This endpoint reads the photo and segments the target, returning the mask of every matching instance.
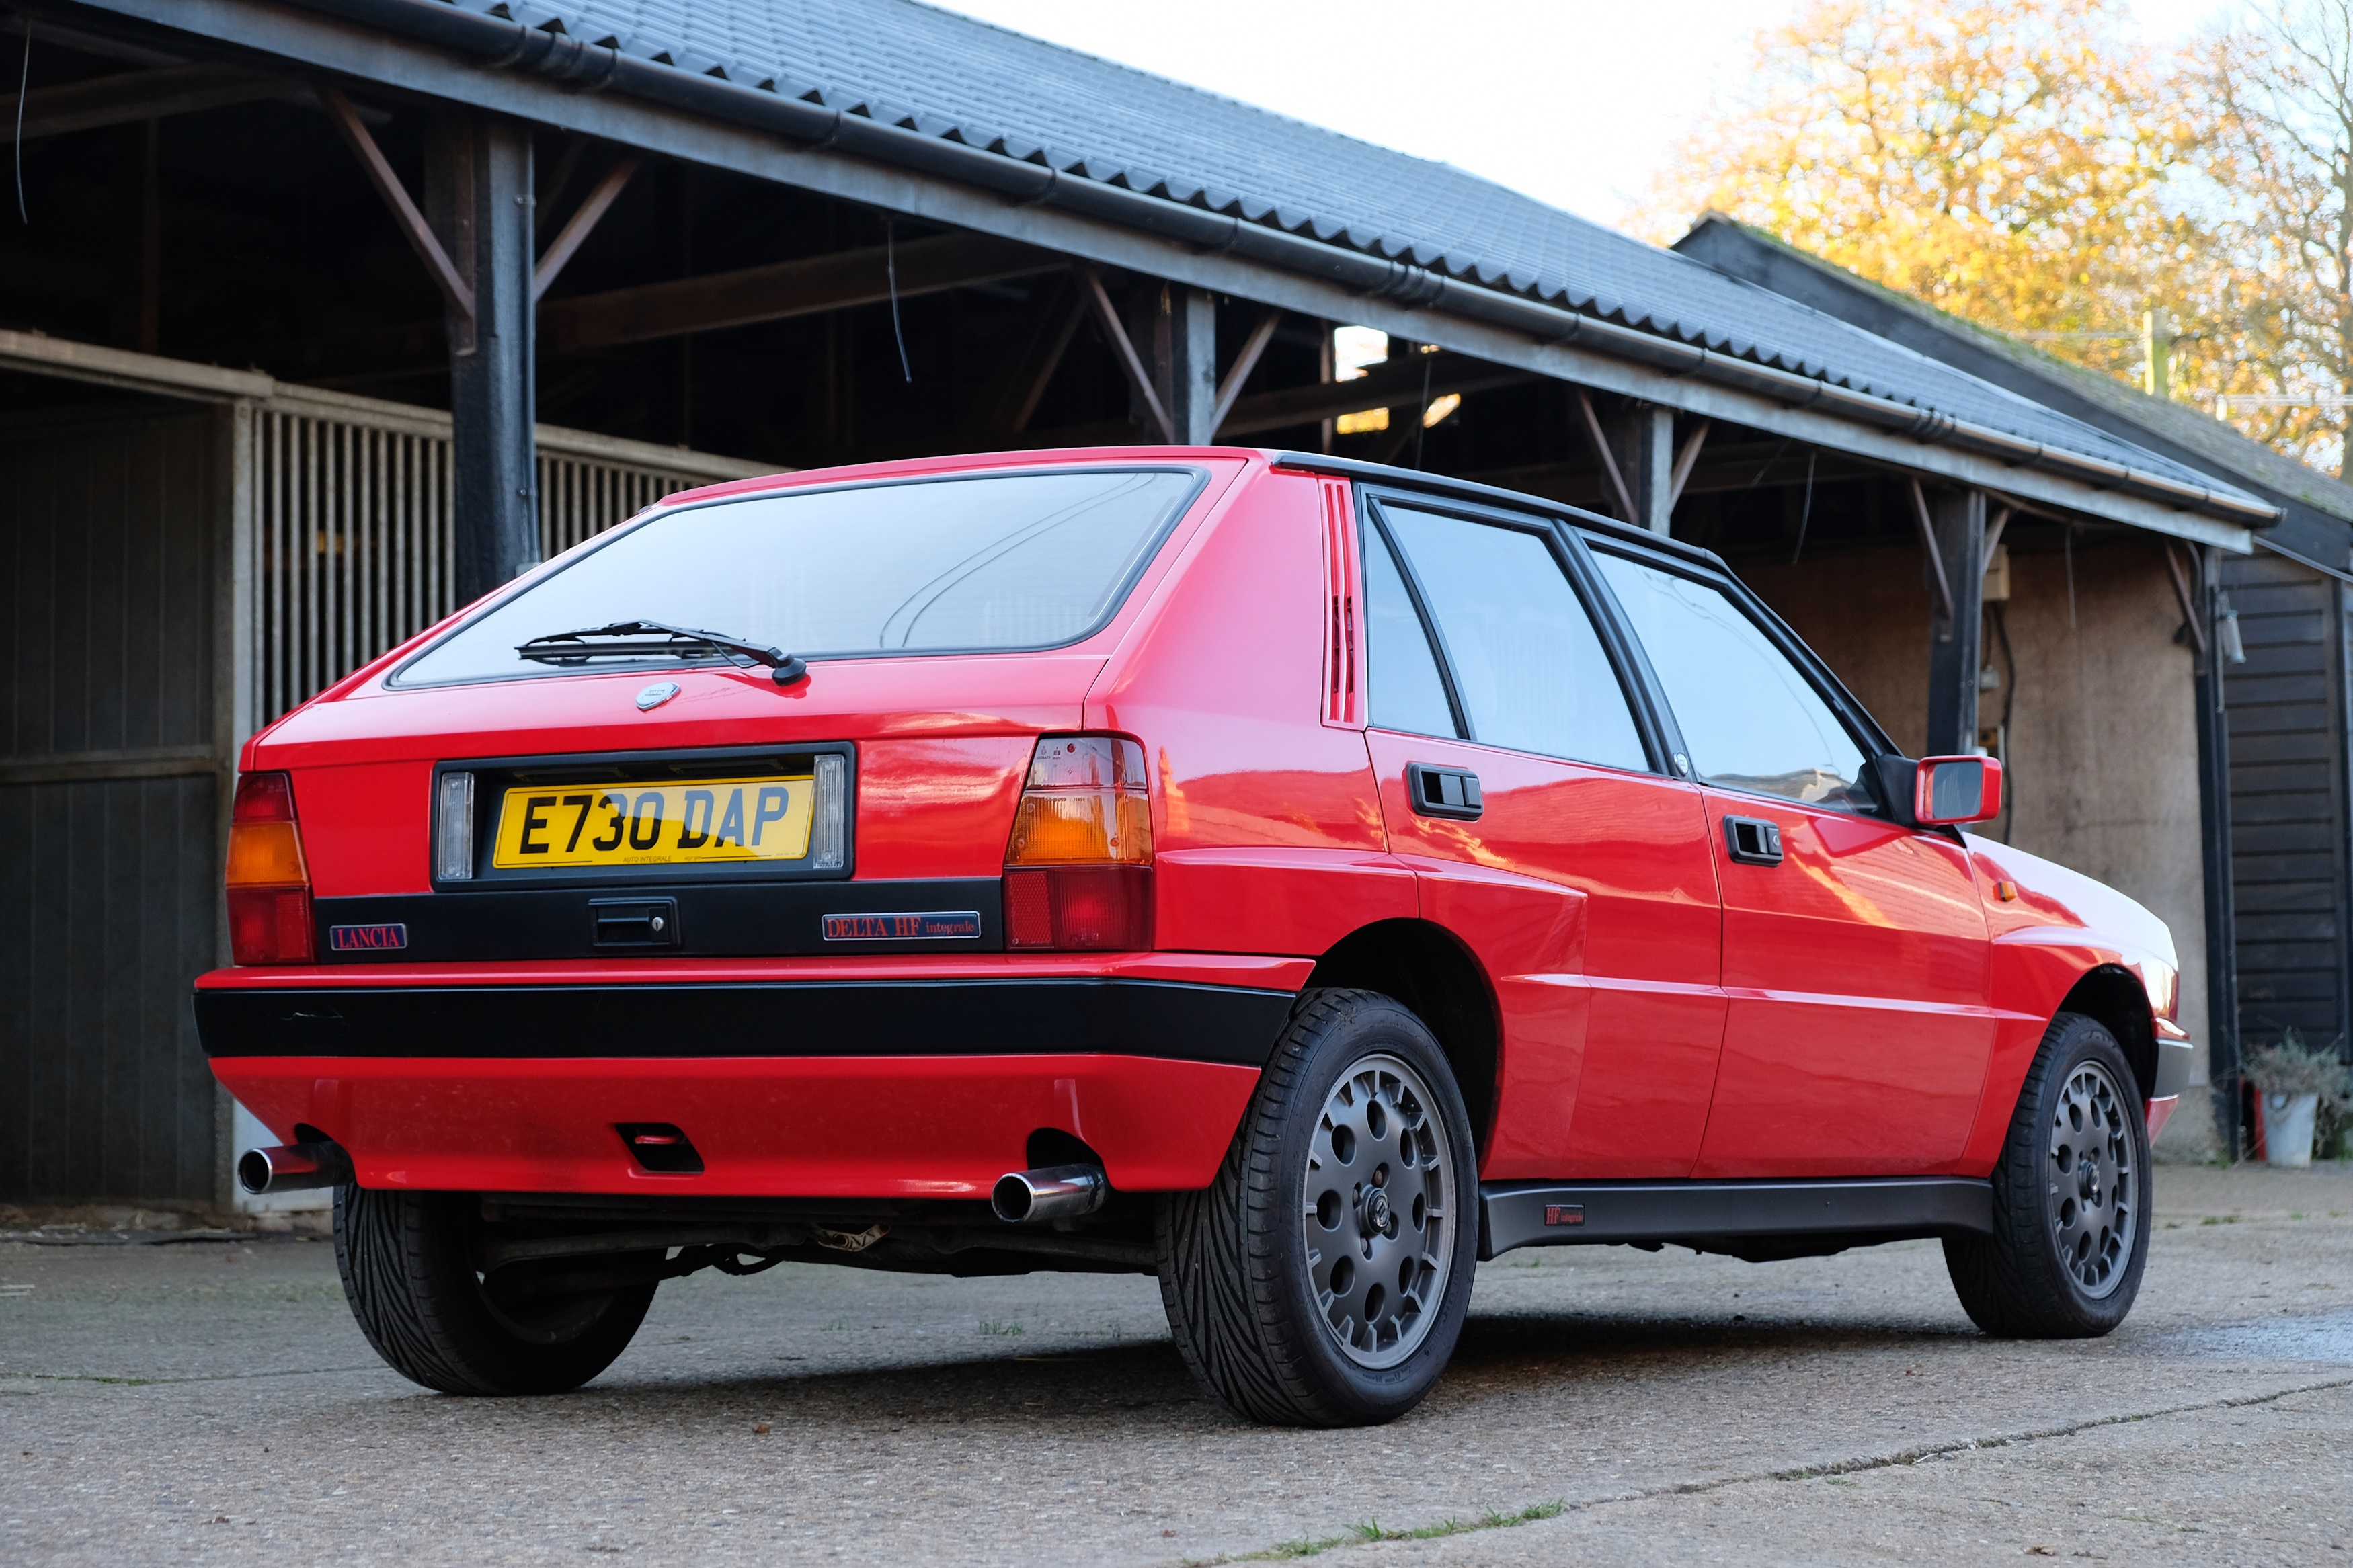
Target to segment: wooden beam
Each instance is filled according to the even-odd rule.
[[[1090,307],[1082,293],[1067,280],[1056,281],[1047,298],[1045,306],[1019,357],[1012,361],[989,395],[980,400],[968,416],[966,429],[974,433],[1016,435],[1027,429],[1038,405],[1067,354],[1068,348]]]
[[[537,302],[582,245],[643,163],[642,155],[632,153],[623,156],[586,198],[537,262],[533,281],[533,300]]]
[[[476,313],[473,292],[439,243],[347,97],[333,84],[322,79],[315,89],[333,124],[358,158],[372,183],[390,208],[404,235],[434,279],[452,310],[470,321]]]
[[[1955,619],[1955,603],[1952,586],[1936,537],[1936,528],[1922,484],[1916,477],[1908,480],[1909,493],[1913,501],[1921,546],[1926,557],[1940,617],[1948,624]]]
[[[1529,383],[1540,379],[1529,373],[1463,356],[1441,353],[1432,356],[1413,355],[1370,368],[1364,376],[1342,382],[1314,384],[1237,398],[1218,433],[1229,437],[1314,423],[1328,417],[1379,407],[1420,407],[1425,370],[1431,399],[1448,393],[1468,394]]]
[[[2169,574],[2197,656],[2202,661],[2206,657],[2208,647],[2207,635],[2196,606],[2196,596],[2179,557],[2180,552],[2174,541],[2163,541]]]
[[[1210,424],[1213,433],[1221,431],[1245,384],[1257,364],[1281,321],[1282,313],[1278,308],[1269,307],[1264,309],[1218,390]]]
[[[1687,481],[1697,461],[1712,424],[1711,420],[1702,418],[1695,425],[1686,438],[1674,461],[1670,482],[1668,509],[1671,512],[1683,494]]]
[[[1620,510],[1621,519],[1639,527],[1641,522],[1640,515],[1588,391],[1581,386],[1575,389],[1575,399],[1588,441],[1599,457],[1604,476]]]
[[[1161,440],[1175,441],[1174,426],[1153,384],[1153,377],[1142,361],[1120,315],[1102,282],[1099,268],[1083,265],[1079,272],[1088,303],[1092,305],[1103,334],[1139,402],[1143,405]]]
[[[264,100],[282,94],[294,85],[285,79],[228,65],[199,63],[120,73],[34,90],[22,96],[23,136],[26,141]],[[19,98],[14,92],[0,100],[0,144],[16,140]]]
[[[540,347],[546,353],[576,352],[786,319],[881,302],[891,298],[885,247],[871,247],[548,301],[540,307]],[[904,298],[1060,269],[1067,258],[1017,241],[956,232],[895,246],[898,296]]]

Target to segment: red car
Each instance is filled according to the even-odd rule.
[[[614,1361],[665,1278],[796,1259],[964,1275],[1068,1269],[1156,1273],[1179,1350],[1210,1392],[1248,1418],[1327,1426],[1392,1418],[1430,1388],[1458,1340],[1477,1261],[1528,1244],[1672,1243],[1760,1261],[1938,1237],[1969,1315],[1998,1335],[2100,1334],[2129,1310],[2148,1245],[2148,1139],[2187,1078],[2169,935],[2138,905],[2070,871],[1957,830],[2000,810],[2000,764],[1977,756],[1912,762],[1715,556],[1567,508],[1479,486],[1319,457],[1220,448],[1138,448],[963,458],[799,474],[688,492],[569,552],[337,684],[248,744],[227,876],[236,965],[198,981],[195,1006],[214,1071],[286,1143],[240,1160],[248,1187],[332,1184],[342,1277],[362,1327],[394,1367],[431,1388],[480,1394],[571,1388]]]

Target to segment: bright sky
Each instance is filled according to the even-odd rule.
[[[1656,169],[1714,94],[1735,87],[1754,31],[1795,13],[1798,0],[1484,0],[1438,5],[1424,0],[934,0],[966,14],[1428,158],[1443,160],[1602,223],[1621,223]],[[2232,0],[2123,0],[2151,42],[2165,43],[2185,37]]]

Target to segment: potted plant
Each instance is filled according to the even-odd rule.
[[[2296,1031],[2290,1027],[2278,1046],[2253,1049],[2246,1053],[2242,1072],[2258,1093],[2263,1144],[2267,1162],[2275,1166],[2308,1167],[2314,1152],[2316,1124],[2326,1101],[2332,1123],[2343,1121],[2353,1089],[2353,1076],[2333,1046],[2320,1050],[2306,1047]]]

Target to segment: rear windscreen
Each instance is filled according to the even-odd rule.
[[[411,685],[698,662],[705,656],[643,655],[565,666],[522,658],[516,648],[534,639],[632,621],[659,622],[781,649],[804,658],[1038,648],[1065,644],[1087,636],[1110,616],[1198,488],[1204,476],[1192,469],[1062,470],[956,478],[772,495],[680,509],[626,530],[424,652],[396,673],[394,684]]]

